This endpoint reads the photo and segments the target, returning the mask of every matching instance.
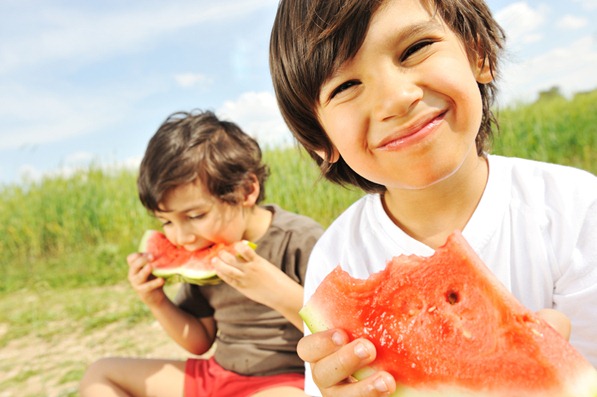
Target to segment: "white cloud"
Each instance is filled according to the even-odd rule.
[[[79,151],[69,154],[64,160],[64,164],[67,166],[73,166],[88,165],[93,161],[96,156],[92,153],[83,151]]]
[[[257,139],[262,148],[271,147],[276,147],[289,145],[293,142],[293,138],[286,125],[279,111],[276,100],[273,94],[268,92],[248,92],[241,95],[234,101],[227,101],[221,108],[216,111],[219,117],[229,120],[237,124],[246,132]]]
[[[0,73],[14,70],[24,66],[50,61],[71,60],[78,63],[98,59],[103,59],[114,54],[138,51],[140,44],[151,44],[159,36],[207,21],[226,20],[235,18],[267,5],[271,5],[275,0],[239,0],[215,2],[204,0],[200,1],[158,2],[156,7],[144,4],[141,8],[130,10],[120,8],[116,11],[106,12],[102,8],[85,11],[74,10],[70,8],[45,8],[37,13],[34,8],[20,17],[19,24],[31,28],[11,34],[10,40],[0,40]]]
[[[495,18],[505,30],[509,38],[512,43],[520,43],[525,44],[539,41],[542,37],[539,29],[545,21],[548,10],[544,7],[533,8],[526,2],[515,2],[495,13]]]
[[[574,2],[579,3],[581,6],[582,7],[589,10],[593,10],[597,9],[597,0],[574,0]]]
[[[33,182],[41,180],[44,174],[38,169],[32,165],[28,164],[23,164],[19,169],[18,174],[19,180],[29,182]]]
[[[557,24],[558,28],[568,30],[574,30],[582,28],[586,26],[588,22],[586,18],[579,17],[571,15],[565,15],[558,20]]]
[[[51,91],[29,88],[15,84],[0,84],[0,91],[11,95],[0,95],[0,150],[7,149],[15,149],[20,147],[60,141],[71,137],[83,135],[108,127],[118,121],[129,117],[131,108],[139,98],[143,98],[158,88],[142,83],[125,87],[118,87],[106,86],[96,90],[88,88],[72,91],[66,89],[62,91]]]
[[[122,111],[122,107],[112,102],[107,98],[83,99],[77,95],[70,97],[63,97],[56,93],[30,92],[21,91],[19,96],[15,90],[11,98],[0,98],[0,115],[8,116],[0,125],[0,149],[13,149],[28,145],[35,145],[43,143],[54,142],[67,138],[87,133],[112,122],[115,116],[108,107]],[[8,106],[4,108],[5,102],[11,102]],[[6,120],[12,119],[12,122]]]
[[[55,177],[68,178],[76,174],[77,172],[89,170],[92,166],[102,170],[107,173],[118,172],[123,169],[137,171],[141,162],[141,156],[130,157],[123,160],[110,160],[106,162],[102,162],[97,154],[86,152],[74,152],[67,156],[61,166],[50,170],[42,170],[31,164],[24,164],[19,167],[18,171],[17,180],[27,182],[38,182],[46,177],[51,178]]]
[[[204,75],[199,73],[192,73],[183,73],[175,75],[174,78],[177,84],[184,88],[197,87],[197,86],[201,87],[209,85],[212,83],[212,79],[211,79]]]
[[[546,90],[557,85],[565,95],[570,95],[577,92],[595,89],[597,85],[597,76],[594,72],[597,68],[597,53],[596,38],[589,35],[576,40],[565,47],[555,48],[542,54],[519,63],[505,65],[503,76],[501,103],[506,104],[513,100],[526,102],[534,100],[539,91]],[[579,62],[578,54],[582,54],[582,62]]]

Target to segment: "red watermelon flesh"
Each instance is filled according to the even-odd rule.
[[[376,345],[377,357],[370,367],[391,372],[399,385],[396,396],[586,397],[597,397],[597,372],[588,361],[548,324],[520,304],[483,263],[458,231],[448,238],[447,242],[430,257],[398,256],[389,261],[386,268],[365,280],[353,278],[339,266],[325,278],[300,313],[311,331],[316,332],[331,328],[345,329],[352,338],[365,337]],[[371,369],[366,369],[354,375],[360,379],[366,377]]]
[[[152,265],[154,268],[152,273],[158,277],[169,278],[174,277],[187,282],[201,285],[218,283],[220,280],[215,271],[210,259],[215,257],[223,250],[229,248],[224,244],[217,244],[213,245],[208,248],[196,251],[188,251],[182,248],[176,246],[169,241],[163,233],[153,230],[148,230],[144,234],[139,247],[139,251],[152,254],[154,258]]]

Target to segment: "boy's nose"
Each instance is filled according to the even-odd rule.
[[[412,77],[407,72],[403,72],[393,69],[384,72],[378,76],[377,83],[373,92],[375,98],[373,101],[375,119],[379,121],[384,121],[393,118],[406,116],[423,96],[423,90],[414,82]]]
[[[195,242],[196,238],[195,234],[187,227],[183,226],[178,226],[180,227],[177,227],[175,236],[176,240],[176,245],[181,246],[191,244]]]

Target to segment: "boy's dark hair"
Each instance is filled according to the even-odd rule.
[[[341,185],[352,184],[368,192],[384,192],[386,187],[367,180],[354,172],[344,161],[341,156],[337,162],[330,163],[319,156],[316,151],[325,153],[326,159],[330,157],[333,149],[332,144],[319,122],[316,111],[321,86],[341,64],[355,56],[363,42],[372,16],[387,0],[281,0],[273,26],[270,44],[270,66],[273,83],[281,113],[293,134],[320,167],[322,174],[325,178]],[[485,58],[495,79],[498,74],[498,62],[505,38],[504,31],[494,19],[488,7],[483,0],[420,0],[431,13],[440,16],[465,44],[468,56],[472,61],[479,54]],[[476,138],[477,151],[480,156],[485,151],[492,134],[492,124],[498,125],[491,108],[498,89],[493,81],[487,85],[479,84],[483,105],[483,115],[480,129]]]
[[[190,183],[200,181],[214,197],[223,202],[233,205],[239,204],[245,194],[251,192],[252,174],[256,177],[260,186],[260,192],[257,203],[263,200],[265,196],[264,184],[269,174],[269,169],[262,161],[262,152],[257,142],[238,127],[235,123],[220,120],[213,112],[196,110],[191,112],[177,112],[168,117],[150,140],[141,164],[137,184],[139,197],[143,205],[150,211],[158,211],[160,203],[171,189]]]

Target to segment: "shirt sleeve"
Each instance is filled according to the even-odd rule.
[[[186,283],[182,283],[173,300],[174,304],[186,312],[191,314],[198,318],[209,317],[214,316],[214,309],[209,304],[201,292],[199,286]]]

